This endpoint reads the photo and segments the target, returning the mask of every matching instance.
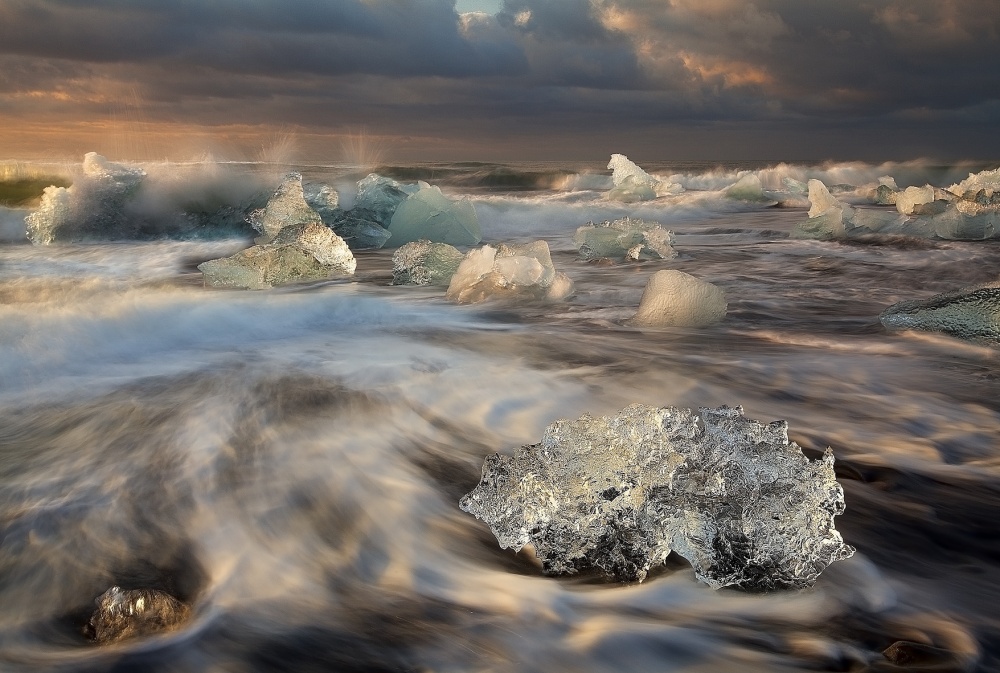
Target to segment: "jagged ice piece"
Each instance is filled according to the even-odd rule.
[[[775,203],[775,201],[763,193],[763,188],[762,183],[758,175],[754,173],[749,173],[738,179],[738,181],[724,190],[724,194],[729,198],[750,202],[769,203]]]
[[[604,257],[615,258],[625,257],[638,246],[638,251],[630,258],[639,259],[668,259],[678,256],[672,245],[674,238],[672,232],[665,229],[658,223],[626,217],[618,220],[606,221],[598,224],[590,223],[577,229],[573,238],[582,259],[595,259]]]
[[[366,210],[373,214],[378,224],[387,228],[397,208],[408,196],[417,191],[417,187],[413,185],[405,185],[387,177],[372,173],[357,183],[357,194],[353,208]]]
[[[607,194],[607,199],[625,202],[631,202],[655,199],[661,184],[659,180],[650,175],[622,154],[612,154],[607,168],[612,170],[612,177],[613,187]]]
[[[557,421],[546,428],[540,443],[518,448],[512,456],[493,455],[486,458],[480,483],[459,501],[460,508],[489,524],[501,547],[517,550],[531,543],[547,574],[569,574],[592,567],[619,581],[641,581],[673,551],[690,561],[697,578],[715,588],[733,586],[753,591],[810,587],[826,567],[855,553],[834,528],[833,518],[844,511],[843,491],[834,474],[832,450],[816,461],[805,458],[799,446],[787,438],[787,423],[779,421],[765,425],[744,417],[741,408],[700,409],[656,408],[635,403],[613,416]]]
[[[1000,340],[1000,284],[990,284],[937,295],[925,300],[905,300],[892,305],[880,314],[879,319],[886,328],[894,330],[916,330],[946,333],[959,338],[971,340]]]
[[[934,187],[930,185],[926,185],[922,187],[911,186],[896,194],[896,207],[899,213],[906,215],[913,214],[917,206],[932,203],[935,199]]]
[[[453,246],[443,243],[436,243],[426,240],[422,240],[404,244],[393,253],[393,285],[439,285],[448,286],[464,257],[463,253]]]
[[[248,214],[247,220],[255,230],[261,233],[263,242],[271,241],[284,227],[310,223],[322,224],[321,216],[306,201],[304,194],[301,175],[297,173],[290,173],[284,179],[269,200],[265,208],[255,210]]]

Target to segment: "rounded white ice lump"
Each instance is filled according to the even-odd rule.
[[[661,270],[651,276],[644,290],[637,313],[629,323],[638,326],[670,326],[703,327],[719,322],[726,316],[727,303],[724,291],[719,287],[677,270]]]

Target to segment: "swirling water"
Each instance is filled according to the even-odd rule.
[[[104,241],[36,247],[13,241],[0,248],[0,669],[17,671],[736,671],[895,670],[880,652],[897,640],[924,643],[932,670],[993,670],[1000,665],[1000,484],[998,350],[938,336],[886,333],[876,315],[891,303],[995,279],[1000,266],[998,243],[899,239],[844,243],[792,240],[787,233],[805,217],[805,207],[775,208],[727,201],[715,191],[734,181],[735,170],[697,166],[658,170],[687,179],[688,193],[634,206],[603,201],[606,175],[574,167],[410,166],[402,179],[425,179],[473,197],[487,241],[547,239],[557,268],[573,277],[577,293],[561,304],[454,306],[439,289],[390,286],[391,250],[361,251],[355,278],[256,292],[205,289],[195,265],[247,245],[244,240]],[[484,456],[533,442],[555,418],[611,413],[632,402],[693,407],[741,404],[752,419],[789,421],[791,437],[812,454],[833,446],[848,507],[837,526],[859,553],[828,568],[812,590],[755,595],[701,586],[683,560],[673,561],[639,585],[608,584],[595,577],[545,578],[530,554],[499,550],[487,527],[459,510],[456,501],[476,484]],[[193,605],[193,619],[178,631],[101,648],[88,644],[79,631],[95,597],[113,584],[162,587]],[[626,326],[651,272],[677,268],[724,287],[730,303],[726,321],[704,329],[638,329]],[[662,221],[676,233],[676,260],[601,265],[578,260],[570,237],[577,225],[626,214]],[[809,172],[857,184],[887,172],[884,165],[780,169],[798,180]],[[907,166],[894,168],[941,183],[964,178],[965,168]],[[345,182],[345,170],[299,166],[308,178]]]

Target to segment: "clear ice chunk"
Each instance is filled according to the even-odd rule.
[[[617,581],[641,581],[673,551],[690,562],[697,578],[716,589],[731,586],[753,591],[811,587],[826,567],[855,553],[835,529],[833,519],[845,510],[843,491],[834,474],[832,450],[812,461],[788,438],[786,421],[765,424],[744,417],[742,408],[684,409],[633,404],[613,416],[559,420],[547,427],[539,443],[518,448],[511,457],[497,454],[485,458],[480,483],[459,501],[460,508],[488,524],[502,548],[518,550],[531,543],[547,574],[570,574],[593,567]]]
[[[98,644],[108,644],[170,630],[180,625],[188,619],[190,610],[188,606],[166,593],[155,589],[137,589],[123,590],[117,586],[113,586],[95,600],[96,608],[89,620],[85,630],[87,636]]]
[[[324,183],[311,183],[307,184],[303,184],[303,193],[306,204],[318,213],[325,223],[332,218],[336,217],[340,211],[339,204],[339,193],[331,186]]]
[[[624,202],[635,202],[656,199],[657,191],[661,186],[661,182],[646,172],[622,154],[612,154],[607,168],[612,170],[612,179],[613,187],[607,194],[607,199]]]
[[[965,340],[1000,340],[1000,283],[996,283],[940,294],[925,300],[905,300],[892,305],[880,313],[879,320],[888,330],[913,330],[945,333]]]
[[[421,182],[419,190],[412,194],[396,208],[388,228],[391,234],[388,244],[397,247],[406,243],[424,239],[447,244],[469,246],[478,244],[482,238],[477,216],[473,204],[467,199],[453,201],[442,194],[439,188]]]
[[[573,293],[573,282],[564,274],[555,270],[547,242],[540,240],[525,244],[513,245],[500,244],[496,247],[485,245],[468,253],[451,279],[446,295],[449,300],[461,303],[477,303],[491,299],[561,300]]]
[[[577,229],[573,238],[581,257],[586,260],[602,258],[659,259],[670,259],[678,255],[673,248],[674,237],[672,232],[663,228],[659,223],[626,217],[618,220],[596,223],[589,223]]]
[[[879,184],[873,191],[870,196],[870,200],[877,205],[896,205],[897,197],[898,190],[894,189],[889,185],[885,184]]]
[[[373,173],[367,176],[357,183],[357,194],[354,205],[354,209],[369,211],[377,223],[387,228],[398,206],[419,188],[413,185],[405,185],[393,179]]]
[[[758,175],[754,173],[749,173],[738,179],[738,181],[724,190],[725,196],[732,199],[757,203],[767,203],[772,204],[778,203],[763,192],[763,185]]]
[[[632,325],[647,327],[677,326],[690,327],[705,327],[719,322],[725,317],[728,307],[724,291],[717,286],[677,270],[662,270],[653,274],[647,282],[636,314],[628,323]]]
[[[322,224],[322,217],[306,202],[302,182],[302,176],[297,173],[289,173],[283,180],[269,200],[265,208],[252,211],[247,216],[247,220],[255,230],[262,234],[260,242],[270,241],[285,227],[309,223]]]
[[[339,211],[329,221],[323,219],[335,232],[345,240],[352,249],[361,249],[380,248],[384,246],[391,236],[390,232],[379,223],[376,215],[371,211],[355,208],[348,211]]]
[[[425,239],[405,244],[396,250],[393,255],[393,285],[427,285],[448,286],[464,257],[463,253],[453,246],[443,243],[435,243]]]
[[[1000,168],[992,170],[985,170],[979,173],[970,173],[966,179],[948,188],[949,191],[956,195],[961,197],[970,192],[975,193],[981,191],[985,192],[988,196],[1000,192]]]
[[[206,284],[216,287],[251,289],[263,289],[298,281],[320,280],[332,277],[353,274],[356,268],[356,261],[346,242],[323,224],[307,223],[283,228],[270,243],[256,245],[228,257],[204,262],[197,267],[203,274]]]

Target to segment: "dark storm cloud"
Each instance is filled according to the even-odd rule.
[[[647,139],[659,129],[742,125],[749,133],[795,127],[802,130],[912,129],[927,132],[958,124],[972,137],[1000,121],[1000,17],[995,0],[508,0],[494,14],[457,14],[450,0],[0,0],[0,111],[69,110],[100,112],[127,91],[147,118],[195,124],[291,124],[335,130],[361,122],[382,133],[459,134],[488,146],[492,137],[534,133],[571,140],[615,130]],[[1000,139],[994,131],[992,142],[992,151],[1000,155]]]

